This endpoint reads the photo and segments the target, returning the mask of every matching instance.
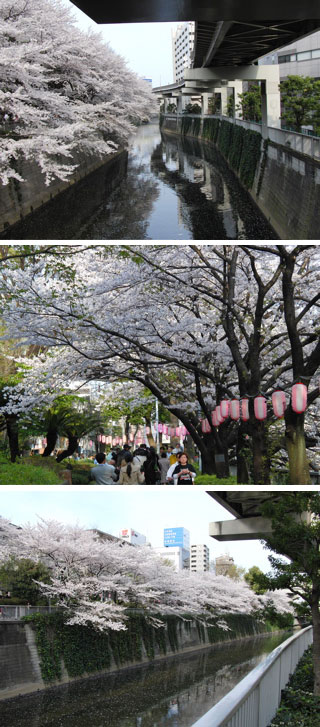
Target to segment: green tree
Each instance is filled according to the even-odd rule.
[[[319,608],[320,594],[320,493],[312,492],[288,492],[275,496],[272,500],[265,503],[262,509],[262,514],[272,520],[272,536],[266,538],[266,547],[276,554],[268,557],[274,571],[267,576],[268,588],[274,590],[281,588],[287,588],[298,598],[303,600],[311,609],[313,629],[313,651],[315,684],[314,689],[316,695],[320,696],[320,612]],[[284,560],[284,556],[289,560]]]
[[[300,132],[302,125],[306,125],[313,124],[314,120],[316,126],[320,127],[320,81],[307,77],[291,75],[286,80],[282,81],[280,85],[282,112],[281,118],[287,126],[292,127],[295,131]]]
[[[238,95],[240,102],[237,106],[235,110],[239,111],[243,120],[253,121],[257,122],[261,121],[262,116],[261,107],[261,93],[259,84],[252,84],[248,90]]]
[[[1,590],[10,592],[12,598],[33,605],[37,604],[41,599],[39,586],[36,581],[40,581],[46,583],[50,583],[50,573],[47,567],[42,562],[35,562],[27,558],[17,559],[12,557],[0,566],[0,584]]]
[[[267,580],[264,573],[262,572],[260,568],[256,566],[253,566],[245,573],[244,578],[250,587],[256,594],[261,595],[265,593],[268,589],[268,585]]]

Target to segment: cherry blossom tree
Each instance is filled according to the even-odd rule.
[[[129,609],[133,607],[141,610],[149,621],[156,626],[164,626],[163,616],[176,615],[182,618],[195,618],[208,625],[228,613],[249,613],[262,616],[268,601],[265,597],[258,597],[245,583],[222,576],[217,577],[210,573],[194,574],[188,571],[176,572],[156,555],[148,546],[134,547],[110,537],[98,531],[89,531],[79,526],[71,526],[52,521],[39,520],[36,525],[27,524],[21,529],[14,528],[4,519],[0,519],[0,528],[3,536],[0,548],[0,563],[11,557],[18,559],[29,558],[35,562],[40,562],[47,566],[51,573],[51,583],[38,583],[42,593],[51,599],[66,612],[67,623],[89,625],[99,630],[113,629],[118,630],[125,629]],[[286,602],[287,613],[292,611],[289,601]],[[281,612],[286,609],[281,599]]]
[[[226,469],[230,447],[237,446],[238,466],[238,481],[248,482],[248,473],[244,465],[243,449],[247,442],[252,443],[254,484],[270,484],[271,446],[283,451],[286,442],[292,484],[308,484],[309,468],[305,443],[304,414],[295,416],[289,403],[286,413],[286,429],[279,435],[280,426],[270,409],[267,421],[259,421],[253,417],[253,400],[259,393],[269,397],[278,386],[290,394],[292,384],[299,379],[309,386],[308,404],[312,412],[319,394],[316,377],[320,355],[317,324],[319,301],[317,270],[319,254],[315,246],[178,246],[139,246],[120,245],[85,250],[69,262],[69,278],[65,279],[40,259],[21,270],[7,271],[3,287],[6,299],[4,317],[12,335],[40,348],[42,354],[32,361],[32,372],[10,398],[11,410],[16,413],[61,389],[70,378],[86,381],[90,379],[136,381],[149,389],[158,400],[184,423],[202,453],[206,472],[216,471],[215,454],[223,454]],[[225,396],[249,398],[250,420],[237,423],[227,420],[218,428],[212,424],[211,411]],[[315,423],[309,419],[309,444],[317,441]],[[105,273],[97,284],[96,271],[100,265]],[[202,432],[201,421],[207,419],[207,435]]]
[[[77,153],[82,152],[103,157],[126,144],[129,135],[133,132],[135,123],[147,118],[154,108],[154,100],[148,85],[128,69],[123,59],[104,43],[100,35],[92,32],[84,33],[77,28],[70,8],[58,0],[2,0],[0,8],[0,29],[1,45],[0,76],[1,80],[0,103],[1,112],[0,123],[1,134],[0,177],[3,184],[8,184],[11,179],[24,182],[20,161],[33,160],[39,165],[48,185],[55,177],[66,181],[78,164]]]

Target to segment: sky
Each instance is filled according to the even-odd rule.
[[[67,0],[64,0],[68,6],[72,5],[73,13],[81,30],[85,31],[89,28],[102,33],[103,39],[119,54],[127,61],[129,67],[140,76],[152,79],[153,86],[157,86],[172,82],[172,55],[171,28],[175,27],[180,23],[147,23],[99,25],[93,21],[80,10]]]
[[[270,571],[267,552],[259,541],[220,543],[208,536],[209,523],[214,521],[235,519],[202,489],[179,488],[179,491],[164,487],[122,488],[112,487],[100,489],[92,486],[68,489],[58,486],[43,487],[3,486],[1,490],[0,515],[18,526],[29,522],[34,523],[40,517],[70,524],[76,523],[87,528],[97,528],[118,537],[120,529],[129,527],[145,535],[153,547],[163,546],[163,528],[184,527],[190,532],[190,544],[207,544],[210,550],[210,561],[227,552],[233,557],[236,564],[247,570],[255,564],[265,572]]]

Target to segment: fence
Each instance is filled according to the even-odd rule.
[[[300,133],[275,127],[268,127],[268,136],[269,140],[293,150],[311,157],[320,161],[320,138],[316,136],[311,136],[310,131],[307,133]],[[225,116],[219,114],[202,116],[198,115],[188,114],[188,116],[198,118],[215,118],[239,125],[247,129],[254,130],[261,134],[262,128],[261,122],[245,121],[241,119]],[[182,114],[173,113],[164,115],[167,117],[176,119],[184,115]]]
[[[312,627],[309,626],[291,637],[269,654],[267,658],[247,675],[241,682],[191,727],[267,727],[275,715],[281,699],[281,691],[287,683],[290,674],[294,672],[298,662],[305,650],[312,642]]]
[[[19,621],[25,616],[37,613],[50,613],[56,610],[56,608],[49,606],[39,606],[17,605],[2,605],[0,602],[0,623],[3,621]]]

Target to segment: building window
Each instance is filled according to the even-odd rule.
[[[297,60],[299,61],[311,59],[311,51],[305,51],[307,52],[303,52],[297,53]]]

